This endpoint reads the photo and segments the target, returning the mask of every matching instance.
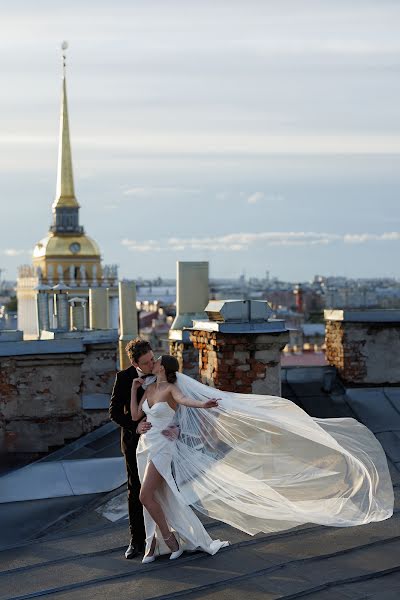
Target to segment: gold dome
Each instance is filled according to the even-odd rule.
[[[75,257],[79,259],[83,257],[93,257],[100,258],[100,250],[95,241],[85,234],[66,235],[62,235],[50,233],[35,246],[33,254],[33,259],[47,258],[52,257]]]

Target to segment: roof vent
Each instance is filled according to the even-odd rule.
[[[247,323],[251,322],[258,323],[267,321],[273,312],[271,307],[266,301],[254,300],[215,300],[209,302],[205,310],[210,321],[229,323]]]

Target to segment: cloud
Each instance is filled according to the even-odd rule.
[[[143,252],[158,252],[163,250],[159,243],[154,240],[149,240],[141,241],[135,240],[123,239],[121,243],[122,245],[127,247],[130,251]]]
[[[247,198],[247,202],[250,204],[256,204],[256,203],[265,199],[265,194],[262,192],[256,191],[258,192],[256,192],[252,194]]]
[[[27,250],[10,248],[8,249],[3,250],[3,254],[10,257],[14,257],[30,253],[31,252],[25,251]]]
[[[218,201],[223,201],[227,199],[228,199],[229,194],[227,192],[223,191],[220,191],[215,194],[215,199]]]
[[[391,232],[380,234],[363,233],[359,234],[334,234],[322,232],[260,232],[258,233],[233,233],[220,236],[181,238],[173,237],[160,241],[149,240],[143,241],[124,239],[121,243],[132,251],[146,252],[155,251],[174,251],[195,250],[231,252],[244,251],[257,244],[265,244],[271,246],[310,246],[327,245],[335,243],[367,243],[373,241],[400,241],[400,232]]]
[[[361,134],[358,126],[352,127],[350,123],[345,131],[339,134],[326,126],[317,127],[319,131],[311,124],[306,132],[299,130],[292,133],[279,133],[279,126],[274,133],[260,131],[255,133],[242,130],[239,126],[228,133],[222,129],[217,130],[194,124],[188,133],[174,129],[166,133],[160,132],[152,134],[143,130],[135,141],[128,129],[126,133],[108,130],[108,134],[100,136],[94,131],[88,136],[74,136],[73,145],[75,149],[80,148],[87,158],[95,151],[103,155],[114,148],[122,155],[122,159],[127,160],[136,156],[153,158],[157,155],[170,157],[228,157],[282,155],[312,156],[319,155],[329,156],[336,155],[373,155],[400,154],[400,134],[387,132],[387,125],[377,132],[363,125]],[[42,146],[44,151],[53,152],[56,136],[42,136],[38,130],[36,134],[29,135],[15,134],[0,134],[0,147],[12,148],[14,153],[24,148]],[[171,187],[133,187],[123,191],[124,195],[146,197],[150,194],[198,194],[200,190]],[[320,116],[317,112],[314,116],[317,123]],[[309,119],[310,115],[304,114],[304,120]],[[357,119],[356,113],[352,119]]]
[[[272,193],[268,195],[260,191],[258,191],[247,197],[247,204],[255,204],[259,202],[268,202],[272,204],[275,204],[283,200],[283,196],[279,194]]]
[[[344,242],[352,244],[360,244],[372,241],[395,241],[400,240],[400,232],[387,232],[382,234],[370,234],[366,233],[358,234],[346,234],[344,237]]]
[[[196,195],[200,193],[200,189],[188,189],[176,187],[134,187],[123,190],[123,195],[133,197],[139,199],[150,199],[156,196],[175,197],[183,195]]]

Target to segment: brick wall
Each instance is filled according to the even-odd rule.
[[[326,320],[326,358],[328,363],[336,367],[340,376],[346,383],[353,384],[379,385],[388,384],[400,384],[400,324],[384,322],[358,322],[331,320]]]
[[[280,371],[280,354],[288,340],[287,332],[275,334],[229,334],[217,332],[195,331],[191,336],[194,348],[199,351],[199,375],[202,382],[222,390],[243,393],[250,393],[276,395],[280,395],[281,390]]]
[[[63,445],[65,441],[76,438],[109,420],[108,409],[84,410],[82,406],[82,394],[110,394],[116,371],[116,354],[117,348],[115,343],[88,344],[83,352],[46,354],[0,356],[0,450],[1,454],[20,453],[46,453],[50,447]]]
[[[169,350],[170,354],[176,357],[179,363],[179,368],[180,372],[199,380],[199,354],[198,349],[194,347],[192,343],[188,343],[180,341],[169,341]]]

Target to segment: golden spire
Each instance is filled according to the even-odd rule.
[[[63,79],[60,120],[60,127],[58,161],[56,196],[52,209],[64,207],[80,207],[75,197],[74,188],[71,151],[68,116],[66,84],[66,56],[65,52],[68,46],[67,42],[64,41],[61,46],[62,50],[63,70]]]

